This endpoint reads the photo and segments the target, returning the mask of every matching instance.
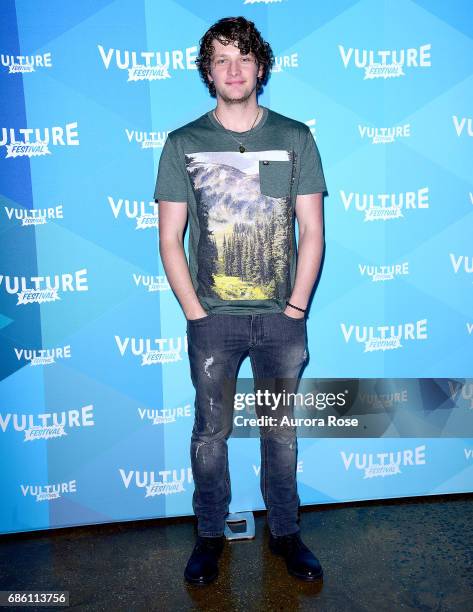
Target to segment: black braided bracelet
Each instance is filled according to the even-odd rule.
[[[303,309],[292,304],[288,301],[286,301],[286,304],[302,312],[306,312],[306,309]]]

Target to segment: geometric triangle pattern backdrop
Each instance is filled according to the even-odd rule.
[[[309,357],[303,378],[380,380],[383,400],[400,411],[415,407],[419,420],[427,409],[457,410],[465,425],[454,436],[409,437],[390,426],[377,437],[316,437],[299,439],[298,483],[302,504],[473,491],[473,396],[471,380],[473,361],[473,4],[468,0],[334,0],[328,4],[303,0],[229,0],[223,4],[206,0],[84,0],[80,2],[4,0],[1,7],[0,238],[0,432],[1,486],[0,531],[15,532],[83,524],[192,514],[192,478],[189,447],[194,411],[194,390],[190,379],[185,317],[168,283],[159,254],[157,205],[153,198],[158,161],[168,133],[216,106],[199,77],[194,62],[202,34],[223,16],[243,15],[254,22],[277,56],[273,73],[258,102],[310,126],[321,154],[328,191],[324,206],[326,251],[307,321]],[[229,444],[233,512],[264,508],[259,487],[260,455],[258,439],[231,438]],[[249,358],[240,365],[239,377],[252,378]]]

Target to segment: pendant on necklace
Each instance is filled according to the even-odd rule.
[[[240,153],[244,153],[246,149],[245,148],[243,145],[240,145],[239,148]]]

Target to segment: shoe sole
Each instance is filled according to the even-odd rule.
[[[288,573],[293,576],[301,580],[305,581],[310,582],[322,579],[323,577],[323,571],[319,574],[312,576],[301,575],[294,572],[288,569]]]
[[[188,577],[184,572],[184,577],[186,581],[190,584],[198,586],[206,586],[215,581],[218,576],[218,571],[216,574],[205,580],[196,579]]]

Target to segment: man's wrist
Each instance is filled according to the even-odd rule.
[[[294,311],[302,312],[305,313],[307,309],[306,305],[299,302],[295,300],[289,299],[291,300],[286,300],[286,306],[290,308]]]
[[[189,319],[200,318],[206,315],[207,313],[200,304],[198,306],[184,312],[186,319]]]

